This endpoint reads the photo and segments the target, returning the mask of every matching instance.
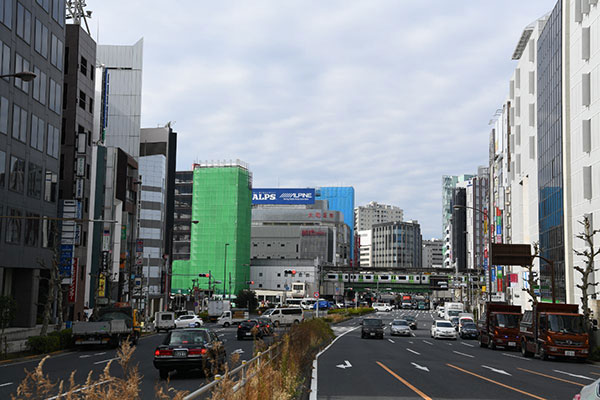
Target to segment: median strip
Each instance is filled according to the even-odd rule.
[[[416,393],[424,400],[432,400],[432,399],[417,388],[401,377],[395,373],[393,371],[383,364],[381,362],[377,361],[376,363],[394,377],[400,381],[406,386]]]
[[[490,382],[503,387],[517,392],[531,397],[540,400],[546,400],[545,398],[535,395],[513,387],[491,379],[477,374],[458,367],[451,364],[445,364],[448,366],[455,369],[479,378],[486,381]]]
[[[580,383],[560,378],[545,374],[535,371],[533,371],[521,368],[516,368],[519,370],[533,374],[541,376],[571,384],[576,385],[582,387],[586,385]]]

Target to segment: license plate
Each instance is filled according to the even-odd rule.
[[[251,334],[252,333],[248,332],[244,334],[247,336],[251,336]]]
[[[575,351],[565,351],[565,356],[575,356]]]
[[[508,346],[516,346],[516,342],[510,342],[509,341]]]
[[[187,350],[174,350],[173,355],[178,358],[185,358],[187,355]]]
[[[371,332],[370,334],[371,336],[375,336],[375,333]]]

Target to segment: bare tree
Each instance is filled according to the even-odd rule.
[[[528,272],[527,284],[528,282],[528,287],[523,289],[530,297],[529,301],[534,307],[538,303],[538,299],[535,291],[535,287],[539,285],[539,277],[537,272],[532,269],[534,269],[533,260],[531,265],[527,265],[522,267]],[[538,256],[540,251],[539,247],[539,243],[535,242],[533,245],[534,252],[532,260],[537,256]]]
[[[50,268],[47,266],[44,260],[39,259],[38,263],[42,269],[49,270],[50,275],[48,279],[48,294],[44,305],[44,309],[42,317],[42,326],[40,334],[41,336],[45,336],[47,334],[48,326],[50,322],[52,307],[55,301],[56,301],[57,293],[60,289],[58,261],[55,255],[53,255]]]
[[[595,288],[598,284],[598,282],[590,282],[593,272],[599,270],[594,268],[594,260],[596,256],[600,254],[600,249],[595,249],[594,244],[594,237],[600,230],[592,230],[591,224],[588,217],[584,216],[583,221],[578,221],[584,227],[584,231],[575,237],[584,241],[586,248],[582,252],[574,249],[574,253],[578,256],[583,258],[584,266],[574,266],[574,269],[582,275],[581,280],[581,284],[577,284],[576,287],[580,289],[582,294],[581,298],[582,306],[582,310],[587,322],[589,320],[591,313],[588,302],[590,293],[588,293],[588,288]]]

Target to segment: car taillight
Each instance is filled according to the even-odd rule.
[[[241,329],[242,328],[241,323],[239,326],[238,324],[238,329]]]
[[[202,349],[190,349],[188,352],[189,355],[202,355],[206,354],[207,350],[204,348],[200,348]]]
[[[157,349],[155,352],[155,356],[170,356],[173,354],[173,350],[167,349]]]
[[[576,394],[573,398],[573,400],[581,400],[581,396],[580,394]]]

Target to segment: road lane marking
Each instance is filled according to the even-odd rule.
[[[414,344],[414,342],[413,341],[409,341],[410,344]]]
[[[105,355],[107,353],[105,352],[102,352],[93,354],[95,356]]]
[[[394,343],[395,343],[395,341],[391,339],[388,339],[389,342]]]
[[[432,400],[431,398],[404,379],[395,373],[393,371],[383,364],[381,362],[377,361],[376,363],[390,374],[416,393],[424,400]]]
[[[428,341],[424,340],[423,341],[423,342],[429,345],[433,345],[434,344]]]
[[[468,357],[473,358],[474,358],[474,356],[469,354],[464,353],[456,351],[453,351],[454,353]]]
[[[512,354],[502,353],[501,354],[508,357],[516,358],[522,360],[530,361],[533,359],[529,358],[526,358],[522,356],[517,356]]]
[[[406,348],[406,350],[417,355],[421,355],[421,354],[415,351],[408,348]]]
[[[490,370],[494,372],[510,376],[512,376],[511,374],[503,370],[499,369],[498,369],[484,365],[482,365],[482,367]]]
[[[94,365],[106,363],[111,361],[119,359],[119,357],[115,357],[115,358],[108,359],[106,360],[98,361],[93,363]]]
[[[521,368],[516,368],[519,370],[533,374],[546,377],[552,379],[564,382],[583,387],[585,385],[580,383],[560,378],[545,374],[535,371],[533,371]]]
[[[494,380],[477,374],[472,372],[450,364],[445,364],[448,366],[455,369],[479,378],[506,388],[526,395],[539,400],[546,400],[545,398],[532,394],[516,388],[500,382]]]
[[[593,379],[586,376],[574,374],[558,370],[552,370],[555,372],[567,375],[574,377],[589,380],[594,381],[597,379]]]
[[[59,395],[48,398],[45,400],[55,400],[61,397],[67,396],[67,394],[73,394],[89,388],[101,385],[112,381],[114,379],[110,379],[103,381],[87,386],[74,390],[70,392],[66,392]]]
[[[423,370],[427,372],[430,372],[428,368],[426,366],[422,366],[416,363],[412,362],[410,363],[418,369]]]
[[[600,376],[600,373],[590,372],[590,374],[597,375],[595,376]]]
[[[351,363],[347,360],[346,359],[344,364],[339,364],[335,366],[342,369],[350,368],[352,367]]]
[[[448,346],[452,346],[452,343],[447,343]]]
[[[8,382],[6,383],[0,384],[0,387],[3,387],[8,386],[13,384],[13,382]]]
[[[463,342],[460,343],[462,344],[469,347],[474,347],[474,345]]]
[[[80,358],[88,358],[92,356],[93,355],[87,354],[86,355],[82,355],[78,357]]]

